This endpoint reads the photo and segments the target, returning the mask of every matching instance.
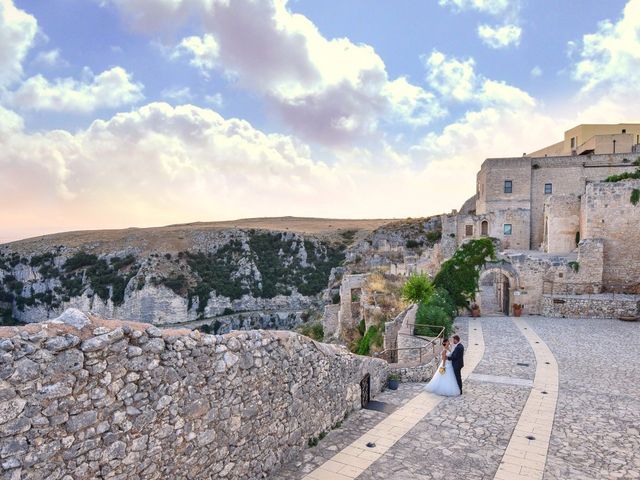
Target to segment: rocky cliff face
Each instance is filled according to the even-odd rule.
[[[209,231],[188,231],[187,238],[179,237],[185,249],[150,249],[137,243],[114,250],[98,242],[89,242],[71,247],[60,245],[29,251],[11,244],[0,246],[0,314],[7,320],[12,318],[25,322],[37,322],[56,317],[67,308],[73,307],[105,317],[161,324],[177,323],[224,316],[217,327],[222,331],[239,326],[263,327],[262,321],[275,326],[291,326],[300,321],[299,312],[317,303],[320,295],[327,287],[332,270],[343,262],[346,244],[299,233],[258,230],[225,229]],[[253,312],[257,314],[240,319],[228,315],[237,312]]]

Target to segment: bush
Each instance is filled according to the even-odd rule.
[[[360,334],[360,335],[364,336],[366,332],[366,327],[365,320],[366,319],[362,318],[359,323],[358,326],[358,331]]]
[[[324,337],[324,332],[323,327],[321,322],[314,322],[312,323],[307,323],[300,325],[297,330],[299,333],[317,341],[323,341]]]
[[[375,325],[371,325],[367,330],[363,337],[357,342],[356,347],[354,353],[361,355],[370,355],[372,344],[378,347],[382,347],[383,343],[383,337],[380,326]]]
[[[412,274],[402,288],[402,298],[411,303],[415,303],[426,302],[433,292],[433,286],[428,276],[419,274]]]
[[[434,243],[440,240],[442,236],[442,232],[439,230],[437,231],[430,231],[426,233],[426,237],[429,242]]]
[[[417,248],[421,246],[422,246],[422,242],[419,242],[415,240],[411,239],[410,239],[406,241],[406,248],[413,249]]]
[[[440,327],[445,327],[444,336],[447,337],[451,334],[453,326],[453,318],[449,314],[446,309],[439,305],[426,302],[420,304],[416,313],[416,324],[414,328],[414,334],[422,336],[433,337],[437,336],[440,332]]]
[[[480,270],[487,260],[495,258],[495,248],[491,239],[483,238],[469,241],[457,249],[452,258],[444,262],[434,280],[433,285],[437,288],[442,288],[447,291],[454,306],[461,308],[467,307],[470,300],[474,297],[477,290]]]
[[[640,189],[633,189],[631,194],[630,201],[634,206],[638,205],[638,204],[640,201]]]

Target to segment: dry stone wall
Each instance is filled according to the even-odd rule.
[[[203,479],[259,479],[305,448],[309,439],[329,429],[360,404],[360,381],[369,373],[373,395],[383,388],[389,368],[383,360],[352,355],[341,348],[318,343],[292,332],[264,331],[237,332],[221,336],[205,335],[189,330],[162,330],[146,324],[89,319],[77,311],[69,311],[58,321],[0,329],[0,478],[5,479]]]
[[[595,295],[567,295],[555,296],[547,295],[543,296],[542,303],[543,315],[550,317],[567,318],[577,317],[592,318],[607,318],[630,317],[636,316],[640,314],[640,295],[627,295],[597,294]]]

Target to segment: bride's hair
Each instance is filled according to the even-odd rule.
[[[442,343],[442,345],[444,345],[449,342],[449,339],[447,338],[443,338]]]

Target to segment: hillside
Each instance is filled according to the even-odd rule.
[[[52,234],[1,244],[0,251],[8,251],[26,254],[47,252],[59,246],[63,246],[72,249],[81,247],[96,253],[100,253],[129,248],[134,248],[143,253],[159,251],[170,252],[177,252],[191,249],[198,244],[199,235],[204,233],[235,229],[244,230],[255,229],[297,233],[311,236],[328,241],[340,241],[344,232],[354,232],[354,240],[360,240],[376,229],[395,220],[383,219],[356,220],[352,219],[331,219],[292,217],[276,217],[272,218],[255,218],[216,222],[200,222],[159,227],[77,231]]]
[[[35,322],[58,316],[65,308],[74,307],[110,318],[144,321],[159,324],[191,322],[207,318],[227,317],[238,312],[252,312],[254,317],[245,321],[254,326],[267,325],[286,329],[301,321],[301,313],[313,307],[321,307],[322,297],[335,275],[339,274],[350,249],[365,242],[389,220],[345,220],[283,217],[247,219],[225,222],[197,223],[154,228],[68,232],[38,237],[0,245],[0,315],[7,321]],[[237,319],[229,318],[227,326],[239,327]]]

